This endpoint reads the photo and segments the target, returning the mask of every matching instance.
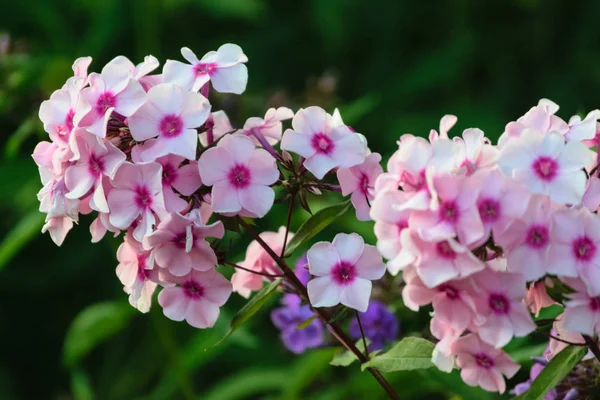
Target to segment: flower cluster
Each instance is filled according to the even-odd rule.
[[[81,214],[95,213],[96,217],[89,228],[94,243],[110,232],[116,236],[123,232],[123,242],[117,253],[117,274],[132,305],[143,312],[149,311],[154,291],[162,287],[157,299],[167,317],[201,328],[214,326],[220,308],[234,291],[246,297],[262,286],[263,280],[279,271],[274,261],[256,241],[250,244],[244,261],[238,265],[218,257],[218,240],[226,233],[222,218],[260,218],[266,215],[275,203],[275,186],[283,186],[280,168],[292,172],[297,178],[292,189],[288,179],[286,187],[296,193],[306,187],[317,193],[319,181],[327,174],[341,173],[345,192],[366,191],[366,184],[353,182],[354,177],[363,167],[371,171],[378,163],[378,155],[369,155],[365,138],[345,125],[336,111],[333,116],[318,107],[302,109],[296,113],[285,107],[268,109],[264,118],[250,117],[241,129],[234,129],[224,111],[214,111],[208,99],[211,87],[218,92],[240,94],[245,90],[248,77],[246,56],[238,45],[226,44],[198,59],[188,47],[180,50],[186,62],[168,60],[160,73],[153,74],[159,67],[158,59],[148,55],[138,66],[122,55],[105,64],[100,73],[88,73],[91,57],[79,58],[73,65],[74,75],[40,107],[39,115],[50,140],[39,143],[33,154],[44,186],[38,195],[41,211],[47,214],[43,232],[49,232],[55,243],[60,246]],[[277,253],[293,236],[287,226],[275,233],[263,232],[260,237]],[[217,271],[219,263],[238,267],[230,281]],[[281,148],[304,157],[296,164],[288,152],[287,159],[272,147],[281,141]],[[360,293],[360,309],[366,308],[369,293]],[[282,121],[291,120],[292,129],[284,131]],[[378,257],[375,248],[370,245],[369,258]],[[357,263],[363,247],[352,256]],[[385,268],[382,263],[376,275],[381,276]],[[365,289],[365,280],[357,290]]]
[[[505,377],[511,378],[520,367],[501,349],[515,337],[523,337],[537,329],[532,314],[558,302],[565,310],[555,321],[547,357],[555,356],[568,342],[586,345],[600,332],[600,157],[591,149],[600,145],[599,110],[565,121],[555,115],[559,106],[545,99],[507,127],[495,146],[475,127],[450,140],[448,133],[457,119],[446,115],[427,138],[403,134],[384,172],[381,155],[370,151],[365,137],[344,123],[338,110],[330,114],[315,105],[294,111],[286,107],[270,108],[263,117],[251,117],[237,130],[223,110],[214,110],[209,98],[210,91],[241,95],[248,81],[247,58],[238,45],[226,44],[198,59],[188,47],[180,51],[186,62],[168,60],[158,74],[159,60],[149,55],[137,66],[121,55],[104,66],[100,73],[88,73],[91,57],[79,58],[73,65],[74,75],[40,107],[39,115],[50,140],[39,143],[33,154],[44,187],[39,191],[40,211],[47,213],[44,229],[59,247],[82,213],[96,215],[89,229],[94,243],[109,233],[122,236],[116,272],[133,307],[147,313],[158,288],[157,301],[166,317],[199,328],[212,328],[233,291],[246,298],[268,281],[286,293],[281,306],[270,315],[286,347],[295,353],[324,345],[325,328],[363,363],[369,360],[369,352],[357,349],[350,337],[371,340],[371,350],[380,349],[398,336],[398,321],[385,304],[371,300],[373,281],[402,272],[404,305],[413,310],[431,304],[434,310],[429,329],[437,341],[432,359],[440,369],[448,371],[457,366],[465,383],[498,393],[506,391]],[[369,245],[357,233],[339,233],[330,241],[315,242],[293,272],[286,263],[290,248],[305,244],[334,219],[331,209],[300,227],[295,236],[289,229],[296,199],[310,213],[307,194],[318,195],[333,190],[351,198],[335,208],[336,217],[352,203],[358,221],[373,220],[377,246]],[[264,218],[276,203],[289,202],[287,223],[276,232],[254,232],[252,219]],[[253,238],[242,261],[237,262],[220,239],[243,228]],[[356,311],[347,336],[337,322],[347,307]],[[390,285],[379,285],[376,298],[399,296]],[[390,394],[391,389],[378,370],[367,368]],[[221,274],[219,265],[236,268],[230,280]],[[551,298],[549,289],[562,288]]]
[[[399,139],[397,151],[390,158],[385,172],[378,177],[375,183],[371,214],[375,222],[378,249],[388,261],[387,270],[394,275],[401,271],[406,284],[402,293],[405,304],[413,310],[432,303],[434,314],[429,328],[438,341],[432,360],[444,371],[457,365],[465,382],[492,391],[505,391],[503,375],[511,378],[519,368],[501,349],[513,338],[527,335],[537,329],[527,305],[535,312],[553,303],[546,293],[546,283],[557,279],[575,291],[568,295],[563,314],[559,318],[567,331],[591,336],[600,332],[600,218],[596,212],[600,205],[599,179],[596,172],[599,157],[589,148],[597,146],[600,137],[597,122],[600,111],[592,111],[583,119],[574,116],[567,123],[555,114],[559,106],[548,100],[542,100],[517,121],[508,124],[497,145],[493,145],[478,128],[465,129],[461,137],[449,138],[448,131],[457,120],[449,115],[442,119],[439,133],[433,129],[427,139],[406,134]]]

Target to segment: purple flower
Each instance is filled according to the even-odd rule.
[[[360,314],[360,318],[366,338],[370,340],[369,350],[383,349],[385,343],[393,340],[397,337],[399,329],[399,324],[397,319],[393,313],[389,311],[386,305],[377,301],[372,300],[366,312]],[[358,322],[355,317],[350,324],[350,333],[356,339],[360,338],[361,334]]]
[[[517,384],[513,390],[510,393],[514,395],[520,395],[528,390],[535,379],[540,373],[544,368],[547,362],[544,358],[532,357],[535,362],[531,368],[530,373],[530,377],[527,381]],[[558,397],[556,388],[551,390],[551,391],[547,393],[544,399],[547,400],[556,400]]]
[[[295,274],[303,285],[306,286],[309,280],[310,280],[310,276],[307,265],[308,263],[306,253],[305,253],[296,261],[294,270]]]
[[[286,294],[283,298],[283,307],[274,310],[271,314],[271,318],[275,326],[281,330],[281,338],[286,348],[294,353],[298,354],[302,353],[308,349],[320,346],[323,342],[323,326],[320,320],[315,319],[307,326],[302,329],[297,329],[297,327],[315,315],[308,305],[302,305],[299,297],[293,294]]]

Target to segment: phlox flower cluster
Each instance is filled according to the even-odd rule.
[[[387,260],[387,269],[393,276],[401,272],[405,283],[402,293],[405,305],[414,310],[431,303],[433,311],[430,327],[432,335],[438,339],[432,360],[440,369],[448,371],[457,366],[465,383],[490,391],[505,392],[505,377],[511,378],[519,368],[502,349],[514,337],[526,336],[536,329],[531,313],[553,304],[545,289],[558,280],[573,290],[564,305],[564,313],[557,318],[563,330],[583,340],[582,335],[600,334],[600,217],[596,214],[600,203],[597,172],[598,156],[591,148],[597,146],[600,137],[598,125],[599,111],[593,111],[584,118],[574,117],[567,122],[557,116],[558,106],[549,100],[542,100],[518,120],[508,124],[496,146],[477,128],[466,129],[461,136],[450,138],[447,131],[457,122],[454,116],[442,118],[439,131],[432,130],[428,139],[407,134],[398,140],[398,149],[389,159],[386,171],[375,180],[370,213],[375,222],[378,249]]]
[[[345,194],[361,192],[364,196],[354,201],[364,219],[368,214],[365,203],[378,168],[379,154],[369,154],[365,138],[344,125],[338,111],[332,115],[317,107],[302,109],[296,113],[285,107],[268,109],[264,117],[250,117],[239,130],[233,127],[224,111],[213,109],[209,96],[211,89],[222,93],[241,94],[245,90],[248,78],[247,57],[238,45],[226,44],[199,59],[188,47],[181,50],[184,61],[168,60],[161,69],[157,59],[151,55],[136,65],[123,56],[116,57],[97,72],[88,73],[92,58],[78,58],[73,65],[74,75],[40,107],[39,116],[50,138],[35,147],[33,158],[38,166],[43,186],[38,195],[41,211],[47,215],[43,229],[59,247],[82,213],[96,216],[90,227],[92,241],[97,242],[107,234],[122,235],[123,241],[117,252],[117,274],[132,305],[144,313],[149,310],[154,292],[159,288],[158,302],[167,317],[200,328],[212,327],[219,316],[219,309],[234,291],[245,297],[261,288],[266,276],[279,273],[275,262],[255,240],[249,245],[244,262],[235,265],[218,246],[225,233],[223,218],[262,218],[272,209],[276,194],[274,187],[283,185],[280,168],[292,169],[298,178],[293,189],[297,191],[310,186],[314,193],[326,174],[341,173]],[[277,253],[294,235],[283,226],[278,232],[262,232],[261,237]],[[358,295],[348,294],[344,299],[366,310],[371,282],[356,277]],[[238,268],[229,281],[217,270],[218,264],[227,264]],[[373,263],[378,254],[373,246],[365,246],[365,264]],[[282,149],[303,156],[296,167],[292,155],[273,149],[280,141]],[[363,248],[362,242],[359,251],[352,254],[352,262],[357,262]],[[304,315],[309,308],[297,303],[298,313]],[[385,269],[379,255],[378,278]],[[283,121],[291,120],[291,128],[284,131]],[[319,333],[324,327],[314,324]],[[369,178],[361,178],[363,169]]]
[[[447,114],[427,138],[403,134],[384,171],[381,155],[370,151],[365,137],[344,123],[338,110],[330,114],[315,105],[294,111],[286,107],[270,108],[263,117],[252,117],[236,129],[223,110],[214,110],[210,93],[243,94],[248,80],[247,57],[238,45],[226,44],[198,58],[188,47],[181,50],[184,61],[167,60],[161,70],[157,59],[149,55],[138,65],[119,55],[98,72],[88,73],[91,57],[76,59],[71,77],[40,106],[39,115],[49,139],[38,144],[33,154],[43,186],[37,195],[46,218],[43,229],[59,247],[81,215],[93,214],[90,232],[93,243],[107,235],[121,236],[116,273],[132,306],[147,313],[155,296],[166,317],[199,328],[212,328],[233,291],[247,299],[267,281],[280,280],[278,288],[285,293],[281,306],[270,314],[285,346],[296,354],[322,345],[333,336],[365,363],[370,357],[366,349],[363,355],[349,338],[371,340],[370,350],[379,350],[398,336],[398,321],[386,304],[371,299],[374,283],[386,274],[402,275],[404,305],[413,310],[432,305],[430,332],[437,340],[432,360],[444,372],[458,368],[465,383],[502,394],[506,389],[505,379],[515,375],[519,367],[503,349],[513,338],[527,336],[537,328],[532,315],[558,302],[565,310],[555,321],[546,357],[550,359],[570,342],[584,344],[600,333],[600,184],[598,146],[600,142],[599,110],[565,121],[556,115],[559,106],[545,99],[506,127],[495,146],[480,129],[471,128],[451,139],[448,133],[458,119]],[[285,262],[292,238],[312,238],[316,232],[289,231],[296,198],[309,213],[307,194],[320,195],[325,191],[338,191],[351,203],[358,221],[374,221],[375,247],[355,233],[339,233],[329,241],[314,242],[293,272]],[[276,231],[255,232],[252,220],[267,216],[274,204],[289,201],[288,222]],[[227,231],[240,233],[240,226],[253,238],[242,261],[234,261],[224,238]],[[345,307],[355,311],[348,337],[332,316]],[[236,268],[229,280],[220,265]],[[368,369],[381,383],[386,381],[375,368]],[[557,296],[548,294],[555,287],[567,288]]]

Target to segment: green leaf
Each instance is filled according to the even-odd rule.
[[[340,353],[336,354],[330,362],[330,365],[335,366],[341,366],[345,367],[348,366],[358,359],[355,354],[348,350],[347,350]],[[362,339],[356,342],[356,347],[362,352],[364,352],[364,345]],[[371,353],[371,356],[375,356],[379,351]],[[367,346],[369,346],[371,342],[368,338],[367,341]]]
[[[228,331],[223,338],[213,345],[213,347],[218,345],[230,336],[235,331],[253,316],[267,301],[275,292],[283,279],[277,279],[264,287],[253,296],[239,311],[233,318]]]
[[[310,325],[317,317],[316,315],[313,316],[307,319],[296,327],[296,330],[300,330],[304,329]]]
[[[74,400],[94,400],[94,395],[92,386],[88,376],[81,368],[75,367],[71,374],[71,389]]]
[[[91,305],[79,313],[75,318],[71,324],[66,335],[63,351],[63,362],[68,367],[73,367],[88,353],[95,347],[121,330],[129,320],[133,313],[133,309],[129,304],[120,302],[105,302]]]
[[[342,203],[321,209],[304,222],[289,242],[286,249],[285,257],[289,257],[294,251],[298,247],[307,242],[349,209],[351,204],[349,200]]]
[[[543,400],[546,394],[558,384],[573,368],[584,357],[588,350],[587,346],[577,346],[569,345],[556,355],[544,368],[531,385],[529,390],[519,396],[515,397],[514,400]]]
[[[8,234],[4,237],[0,246],[0,270],[32,239],[36,236],[41,229],[44,223],[45,215],[41,213],[37,210],[33,210],[19,221]]]
[[[434,366],[431,360],[434,344],[425,339],[414,337],[408,337],[403,339],[385,353],[376,356],[361,366],[363,371],[368,367],[374,367],[384,372],[390,372],[432,368]]]

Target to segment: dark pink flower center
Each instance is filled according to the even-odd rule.
[[[98,98],[96,104],[96,110],[98,114],[104,114],[108,108],[115,107],[116,105],[116,97],[113,93],[109,92],[103,92]]]
[[[172,182],[177,178],[177,168],[175,165],[171,164],[165,164],[164,166],[163,164],[162,181],[163,185],[167,186],[171,186]]]
[[[186,247],[186,232],[182,232],[182,233],[177,234],[173,237],[172,241],[178,249],[185,249]]]
[[[138,208],[146,210],[152,206],[153,202],[150,192],[146,186],[138,186],[135,190],[136,193],[135,198],[135,202]]]
[[[75,110],[71,109],[70,109],[66,115],[65,124],[68,131],[71,132],[74,127],[74,123],[73,121],[75,114]]]
[[[183,130],[183,122],[181,118],[176,115],[165,115],[160,121],[159,128],[161,135],[170,138],[178,136]]]
[[[319,153],[327,155],[331,154],[334,148],[334,144],[332,140],[325,134],[320,132],[312,136],[311,142],[313,149],[315,149],[317,153]]]
[[[555,160],[550,157],[546,156],[540,156],[533,162],[532,167],[534,171],[538,178],[544,181],[548,182],[553,180],[556,176],[558,172],[559,166]]]
[[[242,189],[249,186],[251,178],[251,173],[249,169],[244,165],[240,164],[236,164],[233,168],[230,169],[228,176],[229,181],[234,188]]]
[[[454,287],[448,284],[443,284],[438,287],[438,291],[443,292],[447,297],[447,298],[451,300],[455,300],[459,298],[459,290]]]
[[[446,259],[452,259],[456,258],[456,252],[452,249],[450,245],[447,241],[442,241],[444,242],[440,242],[436,243],[436,251],[439,257]]]
[[[369,194],[369,177],[365,173],[361,173],[360,179],[359,182],[359,189],[365,196]]]
[[[342,285],[347,285],[352,283],[356,277],[357,273],[355,265],[345,261],[342,261],[333,267],[332,271],[332,275],[333,279],[337,284]]]
[[[532,225],[527,232],[525,241],[528,246],[535,249],[540,249],[546,247],[549,242],[549,231],[547,227],[542,225]]]
[[[190,280],[181,285],[183,289],[184,293],[187,297],[195,300],[199,299],[203,296],[205,291],[203,286],[199,283],[193,280]]]
[[[594,242],[587,236],[583,236],[573,241],[572,246],[573,252],[576,259],[586,262],[591,260],[595,255],[597,248]]]
[[[510,302],[506,295],[493,293],[489,295],[488,303],[493,312],[497,314],[508,314],[510,310]]]
[[[600,310],[600,296],[597,297],[593,298],[590,299],[589,308],[594,312],[599,312]]]
[[[195,65],[194,69],[194,73],[197,75],[202,75],[209,74],[209,75],[216,71],[217,67],[218,66],[214,63],[199,63]]]
[[[95,153],[91,153],[89,157],[89,162],[88,166],[90,174],[97,178],[99,176],[103,173],[105,169],[105,165],[104,158],[101,156],[96,155]]]
[[[139,280],[145,280],[149,277],[150,273],[150,270],[146,269],[146,265],[147,257],[142,255],[138,255],[137,259],[138,261],[138,268],[137,275]]]
[[[400,181],[402,182],[403,189],[406,191],[419,191],[427,188],[426,180],[425,175],[425,170],[423,170],[419,173],[415,175],[403,170]]]
[[[458,220],[459,216],[459,209],[457,205],[454,201],[447,201],[440,204],[439,215],[440,219],[447,222],[454,223]]]
[[[483,368],[486,369],[490,369],[494,367],[495,363],[494,359],[484,353],[478,353],[474,355],[474,357],[475,361],[478,366]]]
[[[398,235],[405,229],[408,227],[408,220],[401,220],[396,223],[396,224]]]
[[[497,221],[500,217],[501,208],[501,204],[497,200],[490,198],[485,198],[480,200],[478,204],[478,208],[481,220],[485,223],[493,223]]]

